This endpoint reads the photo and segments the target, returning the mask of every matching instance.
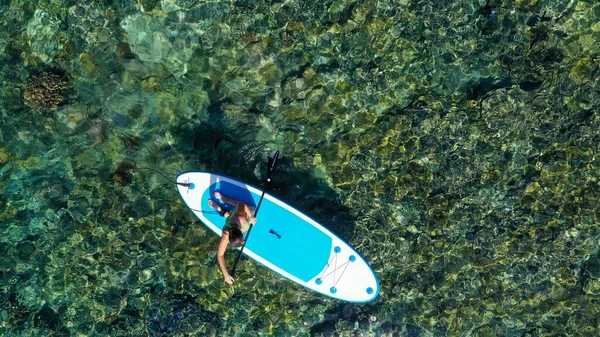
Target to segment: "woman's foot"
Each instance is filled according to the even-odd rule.
[[[208,203],[210,207],[211,207],[217,211],[221,216],[229,216],[229,212],[221,208],[216,202],[211,199],[209,199]],[[215,197],[217,197],[216,195],[217,191],[215,194]]]

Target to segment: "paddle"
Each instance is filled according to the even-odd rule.
[[[253,217],[257,217],[258,212],[259,210],[267,188],[271,180],[272,174],[274,173],[277,163],[277,161],[283,158],[283,153],[279,151],[274,151],[269,154],[267,172],[267,177],[266,181],[267,185],[263,190],[257,206]],[[251,223],[247,232],[244,243],[240,249],[239,253],[236,259],[231,272],[230,273],[231,276],[234,277],[236,268],[243,251],[247,242],[251,231],[253,227]]]

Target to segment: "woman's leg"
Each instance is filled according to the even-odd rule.
[[[238,201],[234,199],[229,198],[225,196],[219,192],[215,192],[214,195],[215,197],[220,199],[224,202],[229,204],[235,207],[238,203]]]

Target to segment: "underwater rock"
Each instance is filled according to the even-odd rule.
[[[600,295],[600,252],[589,257],[583,264],[580,271],[576,274],[579,278],[579,283],[583,285],[583,291],[590,295]]]
[[[547,22],[551,20],[552,20],[553,17],[552,16],[548,16],[545,14],[541,15],[532,15],[527,21],[526,25],[530,27],[533,27],[542,22]]]
[[[161,8],[160,7],[160,0],[141,0],[140,3],[142,6],[144,12],[150,12],[156,8],[157,9]]]
[[[113,116],[112,121],[116,126],[125,127],[126,127],[130,126],[131,122],[131,118],[129,116],[119,113],[118,113]]]
[[[119,42],[116,49],[115,53],[118,57],[126,60],[129,59],[133,59],[135,58],[135,54],[133,53],[129,44],[125,42]]]
[[[47,305],[46,305],[35,314],[33,319],[34,325],[39,328],[45,327],[51,330],[64,333],[68,331],[64,326],[60,320],[60,315]]]
[[[514,3],[516,8],[523,9],[531,9],[538,5],[540,1],[541,0],[515,0],[515,2]]]
[[[152,76],[149,77],[141,81],[141,87],[144,91],[149,92],[155,92],[159,86],[159,83],[156,77]]]
[[[122,186],[126,186],[130,184],[133,180],[133,172],[134,172],[136,168],[135,164],[129,163],[121,163],[116,170],[114,174],[115,183],[119,184]]]
[[[93,78],[97,76],[100,72],[100,71],[97,65],[91,56],[87,53],[81,53],[78,57],[80,63],[82,67],[82,73],[87,77]]]
[[[106,132],[104,123],[105,122],[100,119],[95,119],[91,121],[90,122],[89,128],[87,132],[90,137],[93,141],[93,145],[96,145],[101,143],[105,140],[106,136],[105,134]]]
[[[121,23],[121,26],[127,34],[130,49],[137,58],[143,62],[161,63],[173,74],[177,77],[181,76],[187,72],[187,63],[192,55],[198,39],[197,32],[193,31],[177,22],[173,22],[169,23],[169,29],[173,32],[177,32],[177,39],[173,39],[165,32],[166,20],[165,16],[144,15],[140,13],[125,18]],[[130,55],[126,47],[122,44],[123,55]]]
[[[2,314],[0,317],[2,317],[6,323],[13,326],[23,324],[30,318],[31,314],[29,308],[19,303],[15,292],[8,295],[8,300],[2,304]],[[0,270],[0,281],[2,281],[2,273]]]
[[[477,337],[492,337],[496,336],[496,335],[491,327],[487,326],[485,326],[480,328],[474,333],[474,336]]]
[[[164,18],[150,16],[139,14],[132,16],[126,17],[121,24],[122,28],[128,33],[129,47],[142,61],[158,63],[167,58],[172,46],[167,37],[158,29],[164,26]]]
[[[583,83],[592,80],[593,75],[598,67],[594,63],[591,58],[586,56],[578,60],[572,68],[570,72],[571,77],[578,83]]]
[[[214,1],[209,2],[201,2],[192,8],[192,5],[186,5],[189,9],[186,13],[185,21],[195,23],[204,21],[209,20],[217,19],[228,16],[232,10],[232,3],[228,2]]]
[[[341,316],[346,320],[352,318],[356,313],[356,305],[352,303],[348,303],[348,304],[343,305],[341,312]]]
[[[564,54],[562,50],[558,48],[554,47],[549,47],[551,48],[546,48],[538,50],[533,51],[531,57],[532,61],[541,64],[545,68],[550,68],[553,64],[557,63],[561,63],[564,58]]]
[[[507,78],[501,79],[497,79],[490,77],[486,77],[478,80],[474,82],[469,83],[466,88],[467,99],[472,100],[476,100],[484,96],[490,92],[499,89],[505,88],[511,86],[511,80]]]
[[[11,158],[11,156],[7,149],[3,148],[0,148],[0,166],[1,166],[9,162]]]
[[[172,301],[172,306],[171,313],[162,317],[157,309],[156,314],[147,322],[148,329],[155,335],[161,335],[164,333],[171,333],[179,330],[180,327],[183,320],[190,316],[194,315],[203,323],[209,323],[218,327],[222,322],[218,315],[216,313],[204,310],[199,304],[197,304],[194,297],[187,295],[180,295]]]
[[[8,32],[4,31],[3,31],[1,32],[0,33],[0,49],[1,51],[5,51],[5,48],[8,46],[9,42],[9,36]],[[0,57],[4,57],[9,55],[5,55],[7,54],[3,52]]]
[[[528,91],[532,91],[537,89],[540,88],[543,83],[543,81],[533,80],[531,81],[524,81],[519,83],[519,88],[520,86],[521,90]]]
[[[21,242],[20,242],[16,245],[17,251],[16,257],[25,262],[34,257],[36,250],[36,248],[33,242],[29,241],[23,241]]]
[[[58,52],[60,50],[59,41],[56,35],[61,31],[59,20],[48,13],[40,9],[37,9],[32,19],[27,26],[26,30],[28,38],[28,43],[31,49],[32,54],[44,63],[49,63]]]
[[[24,96],[26,104],[33,109],[40,110],[53,110],[57,108],[59,104],[63,102],[65,98],[65,93],[68,86],[67,82],[64,77],[60,75],[55,71],[50,71],[48,70],[32,76],[27,83]]]
[[[587,280],[583,288],[584,292],[587,294],[592,295],[596,295],[594,296],[600,295],[600,279],[591,279]]]
[[[281,80],[283,77],[283,73],[277,66],[277,65],[272,62],[268,62],[263,65],[257,70],[257,80],[268,85],[274,85],[281,82]]]

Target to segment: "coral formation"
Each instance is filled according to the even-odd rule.
[[[40,110],[53,110],[57,108],[59,104],[63,102],[65,98],[65,94],[68,84],[64,77],[53,71],[43,71],[40,73],[32,76],[27,83],[24,96],[26,104],[33,109]]]

